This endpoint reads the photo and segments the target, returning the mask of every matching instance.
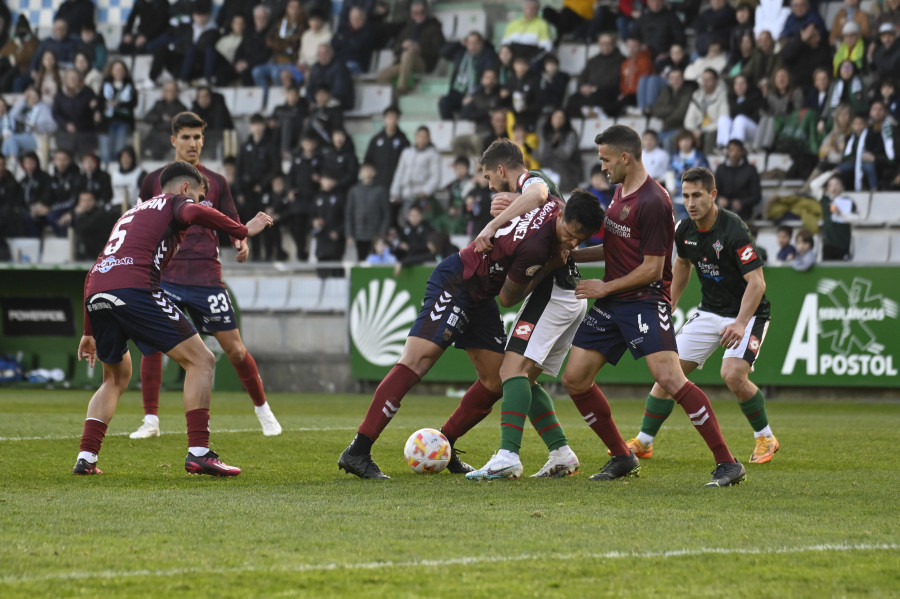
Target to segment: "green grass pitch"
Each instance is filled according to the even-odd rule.
[[[677,407],[638,478],[601,484],[586,479],[604,464],[606,454],[568,399],[557,406],[571,445],[582,461],[582,473],[568,479],[473,482],[449,474],[415,475],[405,464],[401,452],[406,438],[419,427],[440,427],[457,400],[411,395],[372,453],[391,481],[364,481],[338,471],[336,462],[366,410],[369,396],[272,394],[270,401],[286,432],[278,438],[263,438],[246,395],[215,393],[212,408],[212,445],[226,462],[244,469],[235,480],[188,476],[182,467],[187,443],[179,393],[164,393],[161,410],[162,437],[134,442],[126,435],[140,423],[140,397],[132,391],[123,397],[100,456],[101,477],[72,476],[89,391],[2,390],[0,396],[0,597],[491,597],[845,597],[896,597],[900,589],[900,468],[895,452],[900,403],[866,401],[862,391],[850,402],[770,401],[769,416],[782,448],[770,465],[747,465],[754,439],[735,402],[712,402],[730,447],[748,467],[748,482],[734,488],[705,489],[713,459],[683,413]],[[500,442],[497,411],[458,443],[472,465],[481,466]],[[635,399],[612,399],[613,413],[626,439],[639,428],[643,402]],[[546,449],[532,429],[526,432],[522,454],[527,476],[546,460]]]

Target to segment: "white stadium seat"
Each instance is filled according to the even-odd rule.
[[[456,38],[461,39],[473,31],[477,31],[483,35],[487,35],[487,16],[484,10],[463,10],[456,13]],[[499,47],[497,40],[495,40],[495,46]]]
[[[557,55],[560,63],[560,70],[566,73],[577,76],[583,71],[587,61],[587,50],[584,44],[563,43],[559,46]]]
[[[71,241],[67,238],[46,237],[42,243],[41,264],[63,264],[71,261],[72,257]]]
[[[854,245],[852,261],[856,263],[882,263],[887,261],[890,253],[890,235],[887,231],[879,230],[862,229],[854,232],[853,247]]]
[[[896,232],[891,233],[890,252],[888,261],[893,264],[897,264],[900,263],[900,233]]]
[[[580,149],[585,150],[596,150],[597,146],[594,142],[595,136],[614,124],[614,120],[610,118],[601,118],[599,119],[585,119],[584,126],[580,140]]]
[[[647,129],[647,121],[646,117],[640,116],[641,117],[633,116],[628,116],[624,117],[616,118],[616,124],[623,125],[635,130],[640,136]]]
[[[871,193],[868,191],[864,191],[856,192],[853,191],[842,194],[852,199],[856,205],[857,212],[861,220],[864,221],[868,218],[871,202]]]
[[[285,310],[289,310],[310,311],[315,309],[319,304],[323,289],[322,279],[315,277],[293,277],[290,283],[290,290],[287,303],[284,307]]]
[[[237,304],[238,308],[242,311],[250,311],[254,309],[257,296],[257,278],[251,277],[229,277],[227,284],[231,291],[232,301]]]
[[[369,84],[356,85],[355,96],[355,105],[354,110],[347,113],[347,116],[380,116],[384,110],[391,105],[392,99],[392,89],[391,85]]]
[[[882,223],[895,224],[900,223],[900,192],[874,192],[872,196],[868,220]]]
[[[270,277],[265,282],[264,287],[258,295],[255,304],[254,309],[262,311],[267,310],[276,310],[283,309],[287,303],[290,280],[285,277]]]
[[[223,88],[217,91],[224,92],[230,92],[234,94],[233,99],[233,104],[229,106],[232,116],[248,116],[264,110],[263,101],[263,90],[258,87],[243,87],[234,89],[228,88]],[[226,104],[229,98],[226,94]]]
[[[23,237],[21,238],[7,238],[7,242],[10,250],[12,261],[18,263],[24,263],[37,264],[40,259],[40,239],[36,238]]]

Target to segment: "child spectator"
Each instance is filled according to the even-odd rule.
[[[704,154],[696,148],[694,135],[690,131],[682,130],[675,138],[677,150],[672,156],[666,176],[666,185],[673,203],[675,222],[688,217],[681,191],[681,175],[687,170],[694,167],[709,167],[708,162]]]
[[[776,238],[779,248],[776,258],[777,262],[792,262],[796,256],[797,252],[795,247],[791,242],[793,235],[793,228],[787,225],[780,225],[776,231]]]
[[[366,263],[373,265],[395,264],[397,261],[396,257],[391,253],[390,248],[383,237],[376,237],[372,242],[372,247],[370,252],[365,259]]]
[[[852,223],[858,222],[860,218],[856,205],[852,198],[844,194],[844,187],[837,169],[823,174],[812,182],[810,186],[814,196],[819,198],[822,208],[822,260],[834,260],[841,261],[849,260],[852,241]]]
[[[446,211],[446,216],[444,220],[444,229],[451,235],[466,234],[467,220],[465,202],[465,197],[473,185],[470,169],[469,159],[464,156],[458,156],[455,160],[453,165],[455,177],[453,181],[445,187],[443,191],[446,195],[445,207]]]
[[[301,140],[299,151],[294,154],[287,180],[288,191],[285,218],[296,246],[297,256],[298,261],[308,261],[307,241],[310,228],[310,219],[313,212],[312,200],[319,188],[319,176],[318,172],[321,165],[321,155],[318,149],[320,136],[312,132],[306,132]]]
[[[811,269],[815,263],[816,259],[816,253],[814,247],[814,239],[812,233],[806,229],[801,229],[796,236],[796,242],[797,254],[791,264],[795,271],[807,271]]]
[[[285,261],[289,257],[282,247],[282,234],[281,223],[286,207],[286,195],[285,179],[283,175],[278,173],[271,178],[269,190],[262,195],[260,203],[260,209],[273,218],[273,225],[262,232],[255,241],[254,245],[260,244],[263,248],[263,260],[270,262],[274,260]],[[259,256],[259,250],[255,254]]]
[[[664,183],[666,173],[669,163],[670,156],[664,149],[659,146],[659,139],[658,134],[655,130],[647,129],[642,136],[642,160],[645,168],[650,176],[658,182]]]
[[[346,243],[344,235],[345,227],[344,207],[345,203],[345,198],[336,188],[338,180],[338,174],[323,168],[319,177],[320,191],[315,195],[314,204],[313,233],[316,240],[316,257],[318,262],[339,261],[343,258]],[[343,268],[322,268],[317,271],[320,278],[345,276]]]

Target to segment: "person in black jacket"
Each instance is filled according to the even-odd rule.
[[[407,221],[400,231],[398,245],[395,254],[400,261],[410,257],[419,257],[430,254],[427,242],[429,237],[434,230],[431,224],[424,220],[422,208],[414,203],[409,209],[407,216]]]
[[[756,168],[747,161],[744,144],[739,140],[731,140],[728,144],[726,152],[727,156],[726,161],[719,165],[715,174],[716,186],[718,190],[716,201],[719,207],[735,212],[744,220],[750,220],[754,207],[761,202],[761,192],[759,174]]]
[[[319,262],[332,261],[340,261],[343,257],[346,245],[344,209],[346,200],[345,195],[336,189],[337,179],[337,173],[323,168],[319,178],[320,189],[314,199],[313,233],[316,239],[316,257]],[[324,268],[317,271],[321,278],[345,276],[343,268]]]
[[[780,52],[782,64],[787,68],[793,82],[808,88],[812,82],[811,75],[816,69],[821,68],[829,69],[832,65],[833,52],[826,39],[824,39],[814,24],[810,23],[800,31],[799,35],[788,38]]]
[[[543,69],[539,81],[539,103],[542,113],[548,114],[562,107],[564,98],[566,94],[570,77],[567,73],[560,71],[559,59],[553,54],[549,54],[543,58]]]
[[[380,84],[392,84],[396,78],[397,94],[404,95],[409,90],[410,80],[414,73],[429,73],[434,70],[439,58],[440,49],[444,43],[444,38],[441,23],[435,18],[427,15],[427,3],[423,0],[413,0],[410,5],[410,17],[397,36],[394,46],[395,64],[378,72],[376,79]]]
[[[486,69],[482,75],[479,87],[471,94],[464,97],[462,101],[462,108],[459,114],[460,119],[474,122],[478,131],[487,130],[490,125],[490,113],[494,110],[505,106],[507,102],[500,95],[501,88],[499,84],[498,73],[493,69]]]
[[[105,246],[114,225],[119,215],[118,213],[107,211],[97,200],[90,190],[85,189],[79,193],[77,203],[73,209],[72,228],[74,232],[75,248],[75,260],[82,261],[90,261],[96,259]]]
[[[16,181],[14,176],[7,168],[6,157],[0,154],[0,253],[6,247],[5,240],[9,238],[26,236],[28,232],[28,206],[25,201],[24,192],[21,185]],[[0,257],[0,261],[9,260],[9,255]]]
[[[93,153],[87,153],[82,158],[82,172],[76,185],[77,192],[89,191],[97,203],[106,210],[113,196],[113,192],[110,174],[100,168],[100,161],[97,155]]]
[[[77,201],[78,187],[81,175],[78,165],[72,160],[72,156],[68,151],[58,148],[53,157],[53,173],[50,192],[51,200],[50,208],[47,214],[47,221],[57,237],[65,237],[68,233],[67,229],[71,223],[72,211]]]
[[[260,209],[262,196],[267,190],[271,178],[280,173],[281,167],[280,157],[276,147],[272,142],[271,132],[267,129],[265,119],[261,114],[257,113],[250,117],[250,135],[246,142],[241,145],[237,158],[236,167],[236,175],[245,199],[248,211],[254,213]],[[264,241],[251,243],[251,258],[255,261],[260,259]]]
[[[221,142],[225,131],[234,129],[234,122],[225,102],[223,95],[213,91],[208,85],[198,89],[196,99],[192,106],[191,111],[197,114],[207,125],[204,133],[206,145],[215,151]]]
[[[255,86],[252,75],[253,68],[266,63],[271,58],[271,49],[266,42],[271,20],[270,9],[264,5],[258,5],[253,10],[253,28],[245,32],[244,37],[235,54],[234,69],[243,86]]]
[[[339,26],[331,41],[337,60],[345,64],[352,75],[357,76],[368,71],[375,42],[375,34],[373,25],[369,23],[365,10],[357,6],[352,6],[349,11],[348,22]],[[345,0],[344,9],[348,8],[349,2]]]
[[[336,174],[337,179],[336,190],[345,196],[349,192],[350,188],[358,182],[359,164],[353,142],[342,127],[337,127],[331,131],[331,144],[323,150],[323,168]]]
[[[462,107],[464,97],[473,94],[476,90],[485,70],[497,68],[497,58],[492,46],[484,40],[483,36],[478,32],[473,31],[467,35],[463,42],[455,42],[445,45],[441,51],[441,56],[445,59],[453,62],[453,69],[450,76],[450,82],[448,94],[440,98],[439,105],[439,112],[443,120],[453,120],[455,115]]]
[[[307,261],[309,257],[307,243],[310,230],[310,221],[313,211],[313,198],[319,189],[319,172],[322,160],[319,148],[319,136],[312,131],[303,134],[298,151],[294,154],[287,179],[287,196],[285,202],[285,223],[295,241],[298,261]]]
[[[85,25],[95,25],[95,8],[93,0],[66,0],[59,6],[53,20],[62,20],[67,23],[69,33],[74,36],[79,35]]]
[[[284,104],[277,106],[269,120],[269,126],[273,131],[275,144],[280,150],[283,156],[290,155],[299,142],[304,123],[308,116],[309,108],[306,100],[301,95],[298,86],[292,86],[287,89]]]
[[[282,222],[286,215],[286,202],[287,194],[285,176],[279,173],[272,177],[268,191],[261,196],[260,209],[273,218],[273,225],[260,234],[259,242],[264,248],[264,260],[268,262],[273,260],[286,261],[288,257],[282,246]]]
[[[384,128],[371,139],[367,148],[364,161],[373,165],[376,171],[375,183],[382,186],[386,189],[390,189],[400,156],[404,149],[411,146],[407,136],[397,127],[401,114],[399,109],[395,106],[390,106],[383,111]],[[391,221],[396,223],[396,218]]]
[[[513,65],[514,72],[504,87],[508,92],[516,123],[522,123],[529,131],[533,131],[541,111],[540,98],[540,79],[536,74],[530,71],[530,65],[527,58],[518,55],[514,60]]]
[[[697,34],[696,51],[701,56],[705,56],[710,43],[714,41],[719,42],[722,48],[729,49],[730,42],[729,35],[732,27],[737,25],[735,10],[726,0],[710,0],[710,7],[706,10],[701,12],[695,21],[693,27]]]
[[[165,0],[136,0],[126,22],[122,35],[119,52],[126,55],[137,54],[148,54],[147,43],[163,34],[167,29],[169,13],[169,3]]]
[[[84,85],[78,72],[74,69],[70,69],[65,72],[62,88],[55,94],[53,102],[52,113],[58,127],[57,138],[57,147],[73,153],[80,153],[96,149],[97,141],[94,128],[102,121],[98,99],[92,90]]]
[[[188,111],[188,107],[180,100],[177,85],[173,80],[163,85],[162,92],[162,97],[157,100],[149,111],[144,115],[143,122],[149,126],[149,132],[142,142],[144,156],[157,160],[166,158],[171,150],[170,134],[171,130],[171,123],[174,116],[182,112]]]
[[[307,91],[307,99],[310,103],[315,101],[315,91],[324,85],[331,91],[332,96],[337,99],[344,111],[353,110],[355,98],[353,81],[349,70],[345,64],[335,59],[333,48],[327,44],[321,44],[317,52],[318,62],[310,69],[309,78],[306,83]]]
[[[673,44],[685,45],[686,41],[684,26],[673,10],[665,4],[664,0],[646,0],[646,9],[634,23],[631,34],[643,42],[648,48],[653,56],[654,60],[662,58]]]
[[[26,221],[28,236],[41,237],[43,230],[47,223],[47,217],[52,201],[51,186],[52,180],[49,174],[42,169],[36,152],[30,151],[23,155],[20,162],[24,175],[20,183],[23,189],[24,199],[28,209]]]

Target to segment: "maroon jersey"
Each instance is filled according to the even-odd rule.
[[[218,250],[219,242],[217,233],[207,228],[196,225],[189,228],[178,252],[171,260],[162,276],[163,281],[183,285],[205,286],[209,287],[224,286]],[[240,222],[228,184],[223,177],[209,170],[201,164],[197,164],[197,169],[209,179],[209,189],[202,204],[215,208],[236,222]],[[140,194],[141,199],[153,197],[161,193],[159,177],[163,169],[161,168],[146,176],[142,184]]]
[[[476,253],[474,242],[459,252],[464,268],[463,277],[465,286],[473,300],[477,301],[498,295],[507,276],[517,284],[527,284],[550,259],[558,245],[556,226],[561,206],[555,201],[548,201],[544,206],[512,220],[504,227],[497,231],[493,240],[493,250],[488,254]]]
[[[625,276],[641,265],[645,256],[665,256],[663,278],[644,287],[613,296],[617,299],[650,299],[670,301],[670,289],[672,278],[671,266],[674,237],[674,220],[672,203],[666,190],[649,176],[635,193],[622,197],[622,185],[618,186],[607,210],[604,224],[605,272],[604,281],[611,281]]]

